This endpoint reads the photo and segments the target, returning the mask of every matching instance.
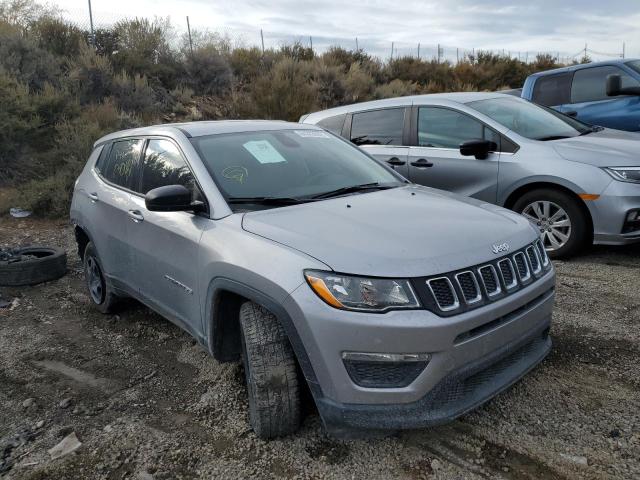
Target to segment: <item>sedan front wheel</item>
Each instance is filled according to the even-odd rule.
[[[555,258],[569,257],[579,252],[588,242],[591,236],[590,225],[586,215],[578,200],[564,192],[550,189],[539,189],[527,193],[517,200],[513,209],[527,218],[540,233],[541,239],[550,257]]]

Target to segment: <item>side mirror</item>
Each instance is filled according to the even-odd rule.
[[[606,85],[606,92],[607,96],[635,95],[640,96],[640,87],[622,87],[622,79],[621,75],[617,74],[611,74],[607,76]]]
[[[470,140],[465,142],[460,145],[460,151],[461,155],[466,156],[475,156],[476,159],[484,159],[488,158],[489,152],[497,150],[497,144],[494,142],[486,140]]]
[[[145,196],[145,203],[147,210],[152,211],[166,212],[179,211],[199,211],[202,207],[202,202],[192,202],[192,192],[182,185],[169,185],[167,186],[159,187],[149,191]]]

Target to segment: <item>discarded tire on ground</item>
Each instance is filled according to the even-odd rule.
[[[66,254],[62,249],[48,247],[32,246],[0,251],[0,286],[14,286],[33,285],[44,282],[54,280],[63,276],[67,271]]]

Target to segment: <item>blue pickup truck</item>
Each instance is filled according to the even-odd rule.
[[[522,98],[550,107],[587,123],[627,131],[640,131],[640,60],[618,59],[614,60],[571,66],[537,73],[529,76],[526,80],[522,90]]]

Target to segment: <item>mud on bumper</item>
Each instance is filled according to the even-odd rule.
[[[367,405],[363,404],[340,404],[324,398],[316,399],[317,406],[328,434],[341,437],[355,435],[362,431],[411,429],[438,425],[446,423],[479,406],[510,386],[541,362],[551,350],[551,340],[549,336],[550,323],[546,323],[486,356],[454,371],[445,377],[421,399],[415,402],[404,404]]]

